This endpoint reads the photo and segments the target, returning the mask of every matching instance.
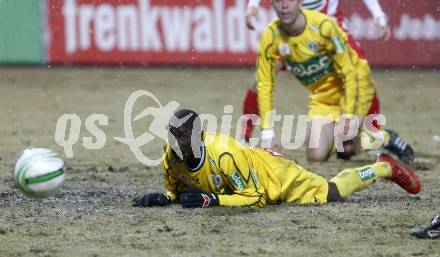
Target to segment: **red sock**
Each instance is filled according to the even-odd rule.
[[[257,98],[258,96],[256,92],[251,89],[248,89],[243,103],[243,114],[245,115],[252,114],[259,115],[258,103]],[[253,129],[253,125],[252,120],[248,120],[244,129],[244,138],[247,142],[248,141],[252,134]]]
[[[368,114],[380,114],[380,102],[378,98],[376,92],[372,100],[372,104],[371,106]],[[378,124],[376,120],[374,120],[372,125],[373,125],[374,128],[379,129],[380,129],[380,125]]]

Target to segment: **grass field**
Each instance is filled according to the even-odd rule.
[[[210,69],[176,69],[10,68],[1,68],[0,73],[0,250],[0,256],[351,256],[439,256],[440,240],[417,240],[408,235],[412,228],[427,223],[434,213],[440,210],[440,102],[439,73],[422,71],[375,71],[374,75],[382,103],[382,110],[387,118],[387,127],[395,129],[413,145],[418,156],[411,166],[421,178],[424,187],[419,195],[411,196],[394,184],[379,182],[368,189],[355,195],[346,202],[319,206],[298,206],[284,204],[261,209],[239,208],[183,209],[178,205],[165,208],[131,208],[131,198],[144,192],[163,191],[160,167],[146,167],[136,160],[127,146],[112,139],[123,135],[123,109],[128,96],[136,89],[149,90],[164,104],[174,100],[201,113],[210,113],[221,117],[225,103],[234,105],[234,120],[240,115],[243,95],[252,72],[248,70]],[[66,159],[67,169],[65,186],[53,197],[41,201],[31,200],[25,197],[15,188],[11,172],[13,163],[22,150],[30,146],[51,147],[64,155],[63,148],[55,143],[54,137],[57,118],[66,113],[77,113],[82,120],[81,137],[73,149],[74,159]],[[306,114],[307,93],[293,78],[281,75],[276,92],[276,103],[279,114]],[[307,163],[304,150],[288,150],[288,156],[307,168],[327,178],[334,176],[343,168],[363,165],[375,159],[371,154],[363,153],[349,162],[342,162],[333,158],[327,163]],[[82,143],[82,137],[90,136],[84,125],[86,118],[92,113],[101,113],[109,116],[109,125],[102,127],[108,137],[105,146],[98,150],[86,150]],[[145,155],[158,157],[164,142],[156,139],[143,148]],[[136,123],[134,131],[139,136],[148,124],[148,120]]]

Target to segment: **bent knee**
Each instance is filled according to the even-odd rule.
[[[329,157],[329,152],[323,151],[319,149],[308,149],[307,154],[307,160],[310,162],[321,162],[326,161]]]

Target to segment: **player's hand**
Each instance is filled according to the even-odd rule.
[[[388,24],[387,20],[385,16],[380,16],[375,18],[374,19],[374,23],[376,27],[377,30],[382,34],[382,38],[384,41],[388,41],[392,36],[392,32],[391,29]]]
[[[218,206],[219,204],[219,200],[217,195],[210,193],[205,192],[198,190],[190,190],[188,191],[184,191],[184,192],[180,194],[180,202],[184,208],[202,208],[214,206]]]
[[[172,204],[172,199],[171,201],[170,197],[165,194],[155,193],[150,193],[142,196],[136,197],[132,200],[133,206],[134,207],[142,207],[161,206],[165,206],[171,204]]]
[[[283,154],[285,153],[285,149],[284,148],[281,144],[279,140],[276,139],[275,134],[273,129],[265,129],[261,131],[261,148],[265,149],[269,149],[271,150],[281,152],[279,153]]]
[[[251,6],[247,8],[245,15],[246,26],[251,30],[255,30],[255,27],[253,23],[254,19],[258,17],[258,8],[253,6]]]
[[[261,148],[266,149],[272,150],[280,153],[283,154],[285,153],[285,149],[281,144],[281,143],[278,139],[274,138],[269,138],[271,139],[262,139]]]

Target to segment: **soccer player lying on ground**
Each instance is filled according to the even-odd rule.
[[[182,109],[176,112],[169,122],[169,142],[163,149],[163,173],[167,194],[151,193],[134,199],[134,206],[164,206],[178,201],[184,207],[237,206],[263,207],[267,204],[275,204],[280,202],[301,204],[324,203],[345,200],[353,193],[366,188],[380,178],[387,179],[399,185],[408,192],[415,195],[422,189],[419,179],[412,171],[385,154],[377,155],[376,163],[362,167],[344,170],[329,181],[303,168],[294,162],[277,153],[258,148],[247,147],[227,135],[205,133],[202,129],[199,116],[194,111]]]
[[[334,145],[335,141],[334,135],[342,135],[341,131],[344,126],[335,126],[341,115],[348,115],[348,119],[341,119],[341,124],[345,124],[354,114],[359,118],[361,127],[364,119],[370,112],[375,93],[374,84],[372,80],[369,66],[367,61],[358,57],[357,53],[347,42],[347,36],[334,19],[322,13],[300,8],[302,0],[273,0],[272,5],[278,17],[267,26],[262,35],[259,45],[259,52],[257,60],[256,73],[258,96],[258,104],[261,116],[261,135],[263,148],[274,148],[280,145],[275,138],[271,116],[273,108],[273,95],[277,64],[282,61],[298,80],[303,85],[310,91],[308,117],[309,121],[306,140],[308,161],[325,161],[335,149]],[[364,138],[376,137],[381,138],[382,146],[394,153],[404,162],[413,161],[414,157],[413,151],[409,144],[396,133],[390,130],[376,132],[369,128],[364,130],[360,133]],[[338,151],[338,157],[342,159],[348,159],[359,151],[361,147],[359,135],[352,140],[344,142],[344,151]]]

